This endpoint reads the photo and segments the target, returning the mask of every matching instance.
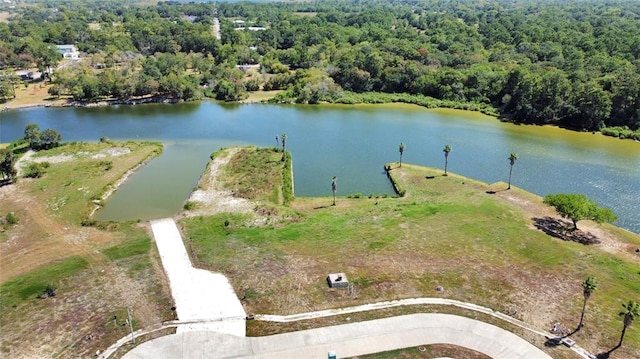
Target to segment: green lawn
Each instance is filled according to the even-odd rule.
[[[543,330],[558,321],[572,329],[579,318],[582,302],[581,282],[589,275],[595,275],[601,284],[588,303],[587,325],[575,336],[578,341],[594,352],[608,349],[616,343],[623,322],[616,316],[621,303],[631,299],[640,300],[640,264],[604,251],[598,245],[586,246],[578,243],[561,241],[533,228],[531,218],[520,207],[505,199],[504,193],[487,194],[501,185],[489,185],[452,174],[443,178],[441,170],[403,164],[402,168],[392,169],[392,175],[406,192],[403,198],[339,198],[336,206],[331,206],[331,198],[297,198],[290,207],[278,206],[278,219],[265,226],[256,225],[251,216],[230,214],[184,219],[180,222],[187,237],[187,244],[197,265],[227,274],[250,312],[287,314],[402,298],[439,296],[476,303],[503,312],[517,311],[516,317]],[[326,274],[344,271],[353,286],[353,291],[327,289],[325,280]],[[625,352],[632,356],[640,354],[640,329],[632,327],[627,332]],[[541,207],[540,198],[514,188],[508,195]],[[637,243],[639,236],[610,231],[612,237],[624,243]],[[441,295],[434,290],[439,284],[446,289]]]

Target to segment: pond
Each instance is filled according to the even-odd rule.
[[[398,144],[404,142],[406,147],[402,162],[442,168],[444,164],[443,147],[448,143],[453,149],[449,157],[449,171],[490,183],[507,180],[509,169],[508,155],[515,151],[520,155],[514,167],[512,181],[514,185],[540,195],[552,193],[582,193],[613,210],[620,217],[615,224],[640,234],[640,143],[588,133],[579,133],[553,127],[513,125],[473,112],[440,109],[435,111],[404,104],[374,105],[319,105],[220,104],[206,101],[197,103],[140,105],[87,108],[37,108],[1,112],[0,142],[8,142],[23,135],[26,123],[38,123],[41,129],[50,128],[60,131],[65,141],[96,141],[104,135],[114,140],[161,140],[165,145],[164,153],[141,169],[115,193],[97,215],[97,219],[114,220],[149,219],[174,215],[179,210],[204,169],[211,153],[222,147],[241,145],[276,146],[275,135],[287,134],[287,149],[292,152],[296,196],[331,196],[331,177],[339,177],[338,195],[392,193],[382,165],[399,159]]]

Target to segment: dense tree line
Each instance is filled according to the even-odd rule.
[[[0,22],[0,66],[7,68],[36,64],[40,67],[50,62],[50,44],[74,43],[85,53],[93,56],[106,68],[98,71],[93,68],[73,69],[54,78],[58,86],[54,93],[68,94],[78,99],[123,98],[153,94],[188,99],[197,98],[203,93],[227,100],[244,99],[246,91],[260,88],[285,90],[276,100],[314,103],[322,101],[346,102],[351,98],[373,98],[354,94],[386,93],[397,94],[399,98],[436,98],[446,104],[464,104],[469,108],[489,108],[510,120],[524,123],[555,124],[577,129],[598,130],[613,126],[626,126],[632,130],[640,128],[640,2],[628,0],[566,2],[550,0],[527,0],[482,2],[445,0],[436,2],[412,1],[359,0],[271,3],[191,3],[161,2],[154,6],[135,5],[124,0],[88,3],[76,1],[46,1],[16,14],[7,25]],[[261,77],[247,78],[236,69],[236,65],[261,63]],[[211,28],[214,5],[222,23],[221,40],[216,39]],[[264,31],[235,31],[234,19],[243,19],[247,25],[267,27]],[[624,128],[609,133],[620,135]]]

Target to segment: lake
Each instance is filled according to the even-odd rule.
[[[287,149],[292,152],[296,196],[331,196],[331,177],[338,176],[338,195],[392,193],[382,165],[399,159],[398,144],[404,142],[406,147],[402,162],[442,168],[444,164],[443,147],[448,143],[453,149],[449,156],[449,171],[490,183],[507,180],[509,169],[508,155],[515,151],[520,155],[513,169],[512,184],[542,196],[551,193],[582,193],[613,210],[620,217],[615,224],[640,234],[640,143],[588,133],[579,133],[552,127],[513,125],[477,113],[445,109],[431,110],[405,104],[371,105],[318,105],[221,104],[205,101],[199,103],[157,104],[87,108],[34,108],[0,113],[0,142],[7,142],[23,136],[26,123],[38,123],[41,129],[52,128],[61,133],[64,141],[96,141],[104,135],[114,140],[161,140],[165,145],[164,153],[142,168],[109,199],[105,208],[97,213],[97,219],[108,220],[148,219],[171,216],[179,210],[204,169],[211,153],[222,147],[241,145],[276,146],[275,135],[287,134]]]

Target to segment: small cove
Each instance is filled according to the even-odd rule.
[[[550,127],[513,125],[476,113],[444,109],[434,110],[403,104],[373,105],[319,105],[220,104],[208,101],[196,103],[102,107],[96,108],[36,108],[2,112],[0,127],[0,142],[7,142],[22,136],[26,123],[38,123],[41,129],[52,128],[61,133],[65,141],[96,141],[104,135],[114,140],[159,140],[165,144],[164,153],[140,169],[109,199],[104,209],[98,212],[97,219],[118,220],[149,219],[173,215],[178,211],[204,169],[211,153],[222,147],[241,145],[276,146],[275,136],[287,132],[287,149],[292,152],[295,177],[296,196],[331,196],[331,177],[339,177],[338,195],[392,193],[383,171],[383,164],[399,160],[398,144],[403,141],[406,145],[403,162],[442,168],[444,164],[442,149],[446,143],[453,147],[449,160],[449,171],[490,183],[507,180],[509,166],[507,158],[511,151],[521,155],[514,167],[512,184],[540,195],[561,192],[583,193],[610,208],[620,217],[616,225],[640,233],[640,143]]]

